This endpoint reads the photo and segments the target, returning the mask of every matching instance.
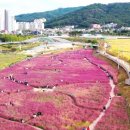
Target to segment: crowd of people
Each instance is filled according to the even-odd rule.
[[[23,81],[20,81],[14,78],[13,74],[10,74],[7,78],[12,81],[17,83],[22,84],[28,86],[30,85],[28,83],[25,79],[24,83]]]

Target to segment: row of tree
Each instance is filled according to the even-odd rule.
[[[29,39],[33,36],[24,36],[20,35],[6,34],[0,34],[0,41],[5,42],[9,42],[22,41],[28,39]]]
[[[65,39],[75,42],[87,43],[98,44],[99,43],[97,39],[90,39],[79,37],[70,37]]]

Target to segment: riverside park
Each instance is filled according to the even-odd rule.
[[[129,84],[125,84],[125,79],[129,80],[126,70],[121,65],[118,69],[118,64],[105,57],[106,53],[120,59],[129,64],[129,45],[127,44],[130,40],[126,39],[120,40],[113,40],[98,41],[99,50],[89,43],[78,41],[66,40],[62,38],[40,38],[40,40],[35,43],[26,41],[27,43],[18,44],[16,43],[0,45],[1,52],[0,55],[0,130],[130,130],[130,124],[129,120],[130,114],[130,91]],[[108,47],[102,55],[99,53],[103,51],[103,43],[107,42]],[[123,52],[122,46],[127,49],[127,52]],[[120,46],[119,50],[116,46]]]

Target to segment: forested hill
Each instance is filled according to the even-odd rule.
[[[91,26],[89,25],[95,23],[99,24],[103,24],[112,22],[117,23],[120,25],[130,26],[130,3],[115,3],[111,4],[107,4],[109,5],[101,4],[94,4],[87,6],[75,11],[69,13],[59,17],[54,18],[54,19],[49,21],[46,23],[46,27],[54,27],[59,26],[72,25],[76,25],[80,27],[86,27]]]
[[[71,7],[69,8],[60,8],[55,10],[43,12],[34,13],[26,14],[17,15],[16,18],[16,19],[18,22],[22,22],[33,21],[35,19],[42,18],[46,18],[48,22],[49,21],[52,20],[57,17],[62,16],[69,13],[80,9],[84,7]]]

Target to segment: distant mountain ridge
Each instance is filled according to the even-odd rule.
[[[119,25],[130,26],[130,3],[115,3],[111,4],[107,4],[109,5],[101,4],[93,4],[82,8],[76,11],[64,15],[47,22],[46,27],[55,27],[60,26],[73,25],[77,25],[79,27],[88,27],[92,24],[105,24],[113,22],[113,23],[117,23]]]
[[[120,3],[104,4],[94,4],[82,7],[66,8],[61,8],[56,10],[39,13],[25,14],[16,16],[17,21],[31,21],[37,18],[41,18],[43,17],[47,19],[45,26],[51,28],[55,27],[59,27],[69,25],[74,25],[80,27],[88,27],[92,24],[105,24],[110,23],[112,22],[122,26],[130,26],[130,2],[126,3]]]
[[[60,8],[55,10],[43,12],[32,13],[26,14],[17,15],[16,17],[16,21],[21,22],[30,22],[34,20],[34,19],[45,18],[47,19],[47,21],[53,20],[55,18],[69,13],[77,10],[82,8],[82,6],[80,7],[76,7],[64,8]]]

